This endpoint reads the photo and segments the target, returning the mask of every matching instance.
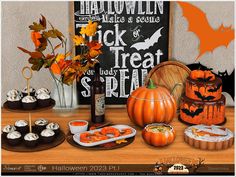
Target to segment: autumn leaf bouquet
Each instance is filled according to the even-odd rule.
[[[95,22],[89,21],[87,25],[82,27],[78,35],[70,35],[71,37],[72,45],[68,51],[67,46],[68,39],[57,29],[42,15],[38,22],[33,22],[33,24],[29,26],[31,33],[31,38],[33,43],[35,47],[34,51],[30,51],[21,47],[18,47],[20,50],[29,55],[28,61],[31,65],[32,70],[39,71],[43,68],[48,69],[51,75],[54,80],[57,87],[60,104],[63,108],[64,107],[68,106],[65,104],[66,100],[64,93],[60,94],[60,90],[63,92],[65,86],[72,86],[75,80],[79,80],[86,71],[94,66],[96,62],[98,62],[97,58],[101,53],[101,45],[98,41],[92,40],[85,40],[90,37],[95,35],[97,31],[97,23]],[[73,51],[75,47],[79,48],[79,55],[72,55],[72,51]]]

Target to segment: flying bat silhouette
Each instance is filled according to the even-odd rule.
[[[210,96],[204,97],[206,96],[201,95],[201,93],[197,91],[194,91],[195,95],[203,101],[206,101],[204,100],[209,101],[215,98],[214,96]]]
[[[187,115],[192,117],[193,119],[193,117],[198,115],[203,112],[203,108],[199,108],[194,111],[191,111],[187,109],[181,109],[181,111]]]
[[[181,2],[179,1],[178,3],[181,7],[183,12],[183,16],[186,18],[189,23],[189,28],[188,30],[196,34],[196,35],[199,39],[199,54],[195,60],[198,60],[201,56],[207,52],[211,52],[216,48],[220,46],[223,46],[228,47],[229,43],[234,39],[234,31],[231,27],[224,27],[223,24],[217,29],[213,29],[208,22],[206,15],[204,12],[195,6],[189,3],[185,2]]]
[[[151,37],[144,40],[144,42],[138,42],[132,45],[130,48],[134,48],[138,50],[144,50],[148,49],[156,43],[157,43],[159,39],[162,35],[161,34],[161,30],[164,28],[162,27],[158,29]]]
[[[220,88],[222,85],[223,84],[218,84],[217,87],[210,89],[208,89],[208,92],[215,92],[220,89]]]
[[[229,93],[233,100],[236,98],[234,98],[235,94],[234,84],[235,82],[235,78],[234,69],[233,72],[229,75],[226,69],[224,72],[217,71],[219,72],[217,73],[212,72],[216,75],[216,76],[222,79],[222,92],[226,92]],[[197,63],[195,63],[187,65],[191,70],[197,70],[195,69],[206,70],[212,70],[212,68],[208,68],[208,67],[203,65],[199,62]]]

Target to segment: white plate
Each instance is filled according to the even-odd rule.
[[[73,136],[73,140],[77,143],[82,146],[90,147],[106,143],[111,142],[118,140],[134,137],[136,134],[136,130],[133,128],[127,125],[116,125],[112,126],[109,127],[113,127],[119,129],[121,131],[122,129],[129,128],[132,130],[132,133],[127,135],[116,137],[105,140],[100,141],[91,143],[85,143],[80,141],[80,134],[85,133],[93,133],[97,131],[99,131],[103,128],[99,129],[97,129],[84,132],[78,133],[74,135]]]

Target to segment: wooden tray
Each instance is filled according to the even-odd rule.
[[[18,109],[12,109],[8,107],[7,103],[6,101],[3,105],[3,107],[9,111],[16,112],[33,112],[42,111],[53,108],[55,105],[55,101],[54,99],[50,99],[50,105],[46,107],[41,107],[37,106],[35,109],[31,110],[26,110],[22,108]]]
[[[35,147],[31,148],[33,147],[26,147],[23,142],[23,139],[21,143],[22,144],[20,144],[16,146],[12,146],[7,143],[6,139],[2,138],[2,149],[4,149],[8,151],[21,152],[34,152],[41,151],[53,148],[59,145],[64,142],[65,138],[65,133],[62,131],[60,131],[60,132],[56,137],[52,143],[44,144],[43,143],[39,144]]]
[[[167,89],[171,91],[173,87],[174,87],[176,83],[182,83],[184,84],[186,79],[189,75],[191,71],[187,66],[177,61],[165,61],[167,62],[163,62],[155,66],[148,74],[145,80],[145,84],[146,86],[149,82],[150,77],[154,82],[155,84],[166,87]],[[175,100],[176,98],[177,104],[178,109],[179,107],[180,99],[182,94],[184,91],[184,87],[178,86],[173,93]]]
[[[119,144],[117,144],[111,147],[106,147],[98,145],[99,146],[88,147],[82,146],[76,143],[73,139],[73,135],[69,132],[68,131],[66,139],[68,143],[75,147],[82,149],[91,150],[110,150],[124,147],[130,144],[134,141],[135,137],[136,136],[126,139],[127,142]]]

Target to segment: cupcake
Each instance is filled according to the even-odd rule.
[[[46,107],[50,105],[51,98],[50,100],[50,95],[46,93],[39,93],[41,94],[37,95],[38,105],[41,107]]]
[[[49,123],[46,127],[46,128],[54,131],[56,135],[58,135],[60,131],[60,127],[58,123]]]
[[[5,125],[7,126],[3,127],[2,132],[3,138],[6,138],[8,133],[12,132],[16,130],[16,127],[12,125]]]
[[[21,108],[21,97],[18,95],[11,95],[7,97],[7,106],[11,109],[16,109]]]
[[[43,142],[45,143],[49,143],[53,141],[55,137],[55,132],[52,130],[48,129],[44,129],[41,133],[41,135],[40,133]]]
[[[7,97],[16,96],[20,96],[22,99],[23,96],[21,92],[15,89],[13,89],[9,91],[8,90]]]
[[[33,133],[29,133],[25,135],[24,138],[24,142],[26,146],[30,147],[34,147],[38,144],[39,138],[38,134]]]
[[[41,119],[37,119],[35,122],[35,130],[38,134],[39,133],[43,130],[46,129],[47,123],[48,125],[48,120],[47,120],[43,118],[39,118]]]
[[[29,126],[27,121],[23,120],[19,120],[15,122],[15,124],[16,130],[22,134],[25,134],[29,132]]]
[[[22,107],[27,110],[31,110],[36,108],[37,104],[37,101],[35,97],[33,96],[25,96],[24,98],[23,96],[22,103]]]
[[[37,90],[35,95],[36,97],[41,94],[44,93],[50,95],[50,91],[46,88],[41,88]]]
[[[14,146],[19,144],[21,140],[22,137],[20,132],[16,131],[12,131],[14,132],[9,132],[7,135],[7,140],[9,144]]]
[[[29,88],[30,96],[35,96],[35,89],[34,88],[30,86]],[[28,96],[28,91],[26,86],[22,91],[23,96]]]

